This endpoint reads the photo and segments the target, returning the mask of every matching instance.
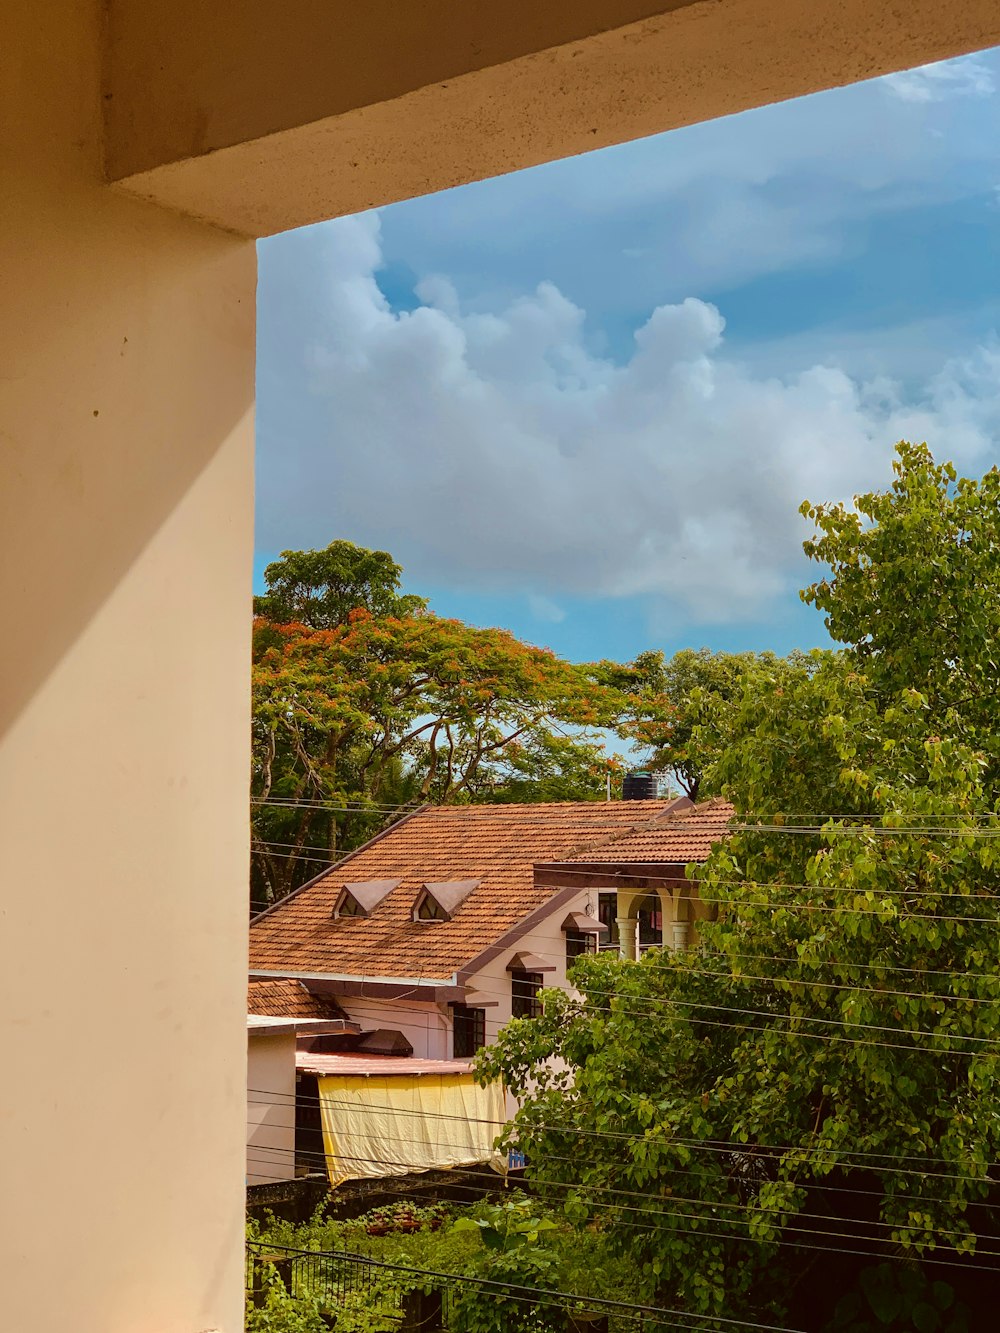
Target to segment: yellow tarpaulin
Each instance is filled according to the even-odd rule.
[[[379,1177],[478,1164],[489,1164],[502,1173],[506,1159],[494,1150],[493,1143],[501,1131],[506,1112],[503,1085],[477,1086],[469,1074],[380,1076],[321,1076],[318,1081],[323,1137],[330,1183],[334,1186],[347,1179]]]

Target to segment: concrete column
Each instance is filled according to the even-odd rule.
[[[239,1332],[241,1328],[245,1101],[249,607],[252,533],[252,421],[255,258],[253,244],[113,192],[101,180],[101,6],[94,0],[52,0],[44,5],[0,7],[4,67],[0,250],[4,309],[0,322],[0,508],[5,628],[0,637],[0,1012],[3,1028],[0,1243],[4,1272],[0,1325],[26,1333]],[[73,1213],[72,1242],[53,1249],[54,1216]]]
[[[671,946],[674,951],[680,951],[684,950],[688,947],[689,935],[689,922],[686,920],[675,920],[671,925]]]
[[[637,936],[638,924],[637,920],[626,917],[617,917],[616,922],[619,934],[620,956],[625,959],[634,961],[637,956]]]

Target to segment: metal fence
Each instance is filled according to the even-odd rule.
[[[308,1251],[248,1241],[246,1255],[246,1288],[249,1302],[259,1306],[265,1304],[270,1286],[279,1281],[290,1296],[315,1301],[329,1316],[328,1322],[333,1327],[337,1311],[353,1306],[372,1310],[377,1306],[384,1319],[398,1322],[407,1333],[434,1333],[446,1327],[454,1284],[427,1278],[427,1290],[414,1288],[414,1269],[384,1263],[356,1253],[335,1251]],[[394,1285],[391,1280],[394,1274],[409,1280]]]
[[[364,1309],[400,1326],[401,1333],[437,1333],[448,1328],[457,1303],[470,1291],[477,1291],[519,1312],[538,1311],[546,1327],[565,1329],[565,1333],[664,1333],[668,1329],[700,1330],[715,1326],[684,1314],[680,1323],[670,1317],[681,1313],[624,1302],[521,1287],[474,1276],[439,1273],[381,1261],[362,1254],[343,1251],[309,1251],[254,1241],[246,1244],[246,1282],[249,1303],[260,1306],[266,1304],[270,1287],[279,1281],[290,1296],[312,1301],[331,1328],[336,1327],[338,1312]]]

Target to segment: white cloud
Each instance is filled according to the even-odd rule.
[[[630,323],[651,303],[677,300],[692,292],[719,292],[779,273],[850,261],[873,223],[890,221],[907,210],[940,209],[993,189],[1000,163],[995,112],[979,99],[1000,82],[1000,50],[720,118],[397,205],[383,213],[385,244],[388,257],[420,274],[446,271],[463,300],[492,308],[545,277],[593,314],[618,314]]]
[[[602,358],[587,347],[584,314],[549,282],[495,310],[467,312],[445,278],[422,283],[423,306],[394,313],[375,282],[380,256],[378,220],[368,215],[270,241],[262,262],[259,546],[264,550],[321,545],[338,536],[389,549],[403,562],[412,587],[426,579],[460,587],[523,592],[541,619],[560,615],[559,596],[645,596],[706,622],[753,617],[801,579],[802,499],[842,498],[887,480],[892,443],[901,436],[929,439],[937,453],[972,469],[990,465],[1000,413],[1000,350],[987,347],[942,366],[910,399],[891,381],[858,382],[836,368],[816,364],[786,377],[766,377],[726,356],[722,313],[695,298],[653,310],[624,365]]]
[[[996,86],[992,70],[979,57],[972,56],[920,67],[886,76],[883,81],[885,87],[894,95],[904,101],[922,103],[943,101],[956,96],[989,97],[995,92]]]

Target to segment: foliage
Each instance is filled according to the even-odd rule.
[[[267,593],[254,599],[254,615],[277,624],[300,623],[314,629],[335,629],[347,623],[353,610],[363,609],[375,617],[412,615],[426,608],[426,599],[400,592],[401,568],[387,552],[368,550],[341,539],[318,551],[285,551],[264,570]]]
[[[947,1283],[930,1280],[914,1266],[882,1264],[862,1270],[857,1288],[846,1294],[838,1304],[833,1319],[827,1326],[825,1333],[915,1333],[969,1333],[968,1311],[957,1302],[953,1288]]]
[[[929,717],[949,720],[957,738],[983,750],[995,766],[1000,745],[995,702],[1000,634],[1000,473],[995,467],[979,480],[958,478],[951,463],[936,464],[926,445],[899,444],[892,490],[856,497],[854,511],[839,505],[804,505],[802,512],[814,521],[820,534],[806,545],[807,554],[830,567],[830,575],[803,591],[803,599],[825,612],[832,638],[850,645],[851,657],[882,701],[888,702],[904,685],[921,691]]]
[[[541,1018],[512,1023],[478,1062],[482,1078],[502,1078],[523,1103],[510,1139],[530,1154],[533,1180],[581,1227],[598,1217],[606,1235],[672,1300],[699,1314],[729,1319],[782,1313],[808,1258],[809,1214],[822,1213],[826,1249],[866,1247],[919,1259],[976,1252],[990,1167],[1000,1156],[997,1053],[1000,1048],[1000,977],[995,956],[1000,909],[1000,825],[992,700],[996,695],[1000,585],[982,553],[1000,550],[996,473],[977,484],[959,483],[924,450],[901,444],[890,495],[858,499],[868,528],[838,510],[810,509],[827,536],[806,548],[832,565],[832,574],[805,595],[824,607],[845,651],[812,654],[808,668],[746,688],[731,707],[728,740],[707,771],[707,782],[731,796],[744,822],[699,872],[701,898],[717,908],[717,920],[703,928],[698,954],[652,954],[636,965],[601,956],[578,959],[574,974],[581,998],[551,992]],[[858,1177],[874,1199],[874,1218],[862,1222]],[[938,572],[925,578],[916,571],[925,557]]]
[[[715,761],[724,753],[730,737],[730,721],[735,703],[745,696],[809,674],[812,664],[807,654],[795,653],[785,660],[772,653],[728,653],[683,649],[667,660],[661,651],[646,651],[624,666],[606,660],[593,668],[596,679],[624,696],[625,702],[618,721],[619,734],[637,743],[645,751],[645,764],[656,771],[668,771],[692,801],[716,793],[707,777]]]
[[[555,1328],[565,1320],[561,1306],[537,1294],[560,1287],[560,1260],[548,1234],[556,1229],[556,1223],[542,1213],[535,1201],[519,1195],[500,1205],[482,1207],[477,1216],[459,1218],[453,1225],[453,1231],[466,1230],[477,1233],[485,1250],[482,1259],[474,1267],[474,1276],[490,1283],[504,1283],[510,1290],[499,1293],[492,1287],[472,1282],[460,1287],[455,1303],[455,1333],[526,1333]]]
[[[376,833],[399,806],[420,802],[602,797],[607,766],[599,740],[588,729],[609,721],[614,709],[609,691],[595,684],[583,669],[497,629],[480,629],[415,608],[389,616],[359,606],[329,628],[257,618],[254,631],[253,697],[254,899],[261,905],[281,896],[337,855]],[[268,605],[280,609],[322,607],[312,618],[334,621],[348,598],[357,596],[356,582],[318,595],[275,593]],[[328,553],[286,553],[284,563],[298,572],[299,559]],[[387,600],[373,591],[368,598],[378,611]],[[384,555],[351,549],[357,556]]]
[[[585,1299],[604,1296],[626,1301],[638,1295],[632,1268],[616,1263],[602,1236],[594,1232],[578,1233],[538,1201],[515,1191],[498,1203],[486,1201],[469,1208],[435,1204],[421,1206],[405,1202],[346,1221],[323,1219],[320,1208],[308,1223],[299,1225],[271,1218],[265,1225],[248,1222],[248,1238],[262,1246],[355,1253],[415,1270],[411,1273],[376,1271],[374,1284],[354,1292],[348,1284],[335,1310],[337,1328],[352,1333],[387,1333],[398,1326],[400,1302],[408,1292],[451,1288],[446,1308],[450,1333],[527,1333],[564,1325],[564,1315],[539,1290],[572,1291]],[[322,1313],[330,1314],[319,1297],[301,1289],[292,1298],[273,1274],[264,1307],[248,1311],[248,1329],[255,1333],[316,1333]],[[485,1284],[499,1282],[516,1289],[511,1293],[501,1292]],[[457,1282],[442,1281],[441,1275],[456,1274]],[[411,1218],[420,1223],[418,1232],[409,1230]]]

